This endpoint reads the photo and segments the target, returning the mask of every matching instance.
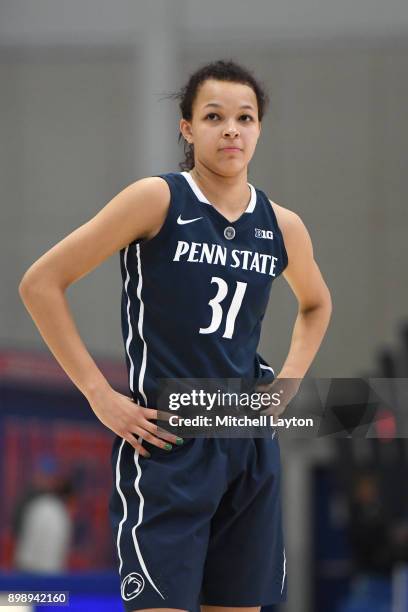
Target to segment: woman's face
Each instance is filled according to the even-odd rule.
[[[258,112],[257,99],[255,93],[251,87],[244,84],[208,79],[199,87],[193,107],[192,122],[182,119],[180,123],[180,130],[188,142],[194,144],[194,155],[196,167],[201,164],[216,173],[225,176],[234,176],[246,168],[254,153],[261,129],[261,125],[258,119]]]

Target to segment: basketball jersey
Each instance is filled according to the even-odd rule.
[[[132,397],[142,405],[155,408],[159,378],[257,378],[266,373],[273,377],[273,370],[257,352],[261,328],[273,281],[283,272],[288,262],[284,241],[271,203],[265,193],[249,184],[250,198],[247,208],[236,221],[230,222],[209,202],[188,172],[174,172],[158,175],[168,183],[171,198],[167,216],[159,232],[149,240],[139,239],[132,242],[119,252],[123,283],[121,310],[121,319],[129,386]]]

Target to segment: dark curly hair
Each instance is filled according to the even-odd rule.
[[[179,91],[167,96],[178,100],[182,118],[191,121],[193,105],[199,88],[206,80],[211,79],[222,81],[245,84],[251,87],[256,95],[258,108],[258,120],[261,121],[264,115],[269,99],[267,94],[263,86],[253,75],[250,71],[239,64],[231,60],[220,60],[204,65],[191,74],[186,84]],[[184,151],[185,159],[179,165],[181,170],[191,170],[194,166],[194,145],[184,140]],[[178,137],[178,143],[183,137],[181,131]]]

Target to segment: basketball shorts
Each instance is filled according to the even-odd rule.
[[[280,488],[280,453],[277,435],[273,433],[267,438],[185,438],[184,444],[167,452],[143,440],[143,445],[151,454],[150,458],[140,455],[129,443],[117,436],[112,449],[113,486],[109,509],[119,565],[122,601],[126,612],[146,608],[175,608],[198,612],[201,605],[236,606],[259,606],[275,604],[286,600],[287,583],[285,550],[283,541]]]

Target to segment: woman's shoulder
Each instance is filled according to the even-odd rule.
[[[279,226],[282,231],[290,231],[291,228],[298,226],[303,223],[300,217],[297,213],[292,210],[277,203],[268,198],[271,206],[274,212]]]
[[[270,204],[275,214],[276,219],[284,239],[285,245],[290,248],[299,244],[305,240],[309,240],[309,234],[307,229],[299,214],[294,211],[275,202],[269,199]]]
[[[280,226],[287,226],[292,224],[296,224],[300,219],[299,215],[293,211],[288,208],[281,205],[275,202],[268,198],[271,206],[274,212],[278,222]]]

